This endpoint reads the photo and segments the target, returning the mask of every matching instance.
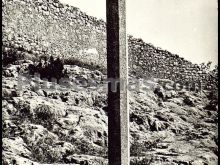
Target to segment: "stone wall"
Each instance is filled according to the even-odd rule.
[[[96,18],[89,16],[82,12],[77,8],[70,6],[61,4],[58,0],[5,0],[3,3],[3,45],[7,47],[12,47],[23,49],[35,55],[46,54],[64,57],[74,57],[89,62],[95,60],[95,63],[104,65],[105,61],[104,56],[106,47],[105,22],[101,20],[97,20]],[[97,59],[93,57],[99,55]]]
[[[77,8],[70,6],[61,4],[58,0],[3,0],[3,52],[11,48],[23,51],[32,56],[49,55],[60,56],[66,58],[74,58],[86,63],[92,63],[101,66],[106,67],[106,24],[103,20],[99,20],[82,12]],[[128,37],[129,53],[129,64],[131,72],[137,75],[148,75],[150,74],[155,77],[170,79],[176,81],[180,80],[183,82],[197,82],[201,81],[205,84],[212,84],[212,80],[205,70],[203,68],[167,51],[157,48],[150,44],[145,43],[142,39],[137,39],[131,36]]]
[[[145,43],[142,39],[138,39],[134,38],[131,36],[129,36],[129,53],[133,56],[130,56],[130,66],[134,72],[145,72],[146,74],[147,75],[166,79],[170,79],[174,81],[178,81],[180,80],[183,82],[193,82],[197,83],[201,81],[204,82],[207,80],[207,71],[196,64],[194,64],[177,55],[153,46],[153,45]]]

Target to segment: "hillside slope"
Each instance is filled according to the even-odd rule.
[[[2,3],[3,24],[2,29],[3,34],[2,37],[3,45],[2,43],[3,55],[7,53],[10,49],[19,53],[26,58],[32,59],[44,55],[50,56],[50,55],[63,57],[67,59],[72,58],[76,59],[84,63],[96,65],[106,68],[107,64],[106,41],[106,24],[104,21],[88,15],[76,7],[62,4],[57,0],[4,0]],[[153,75],[153,77],[169,79],[175,81],[177,80],[183,83],[192,82],[202,82],[207,89],[213,88],[212,87],[214,80],[207,72],[206,68],[188,61],[180,56],[159,48],[138,38],[133,37],[129,34],[128,39],[128,52],[130,72],[133,73],[140,74]]]
[[[2,109],[3,119],[3,164],[35,165],[40,164],[53,164],[57,163],[66,164],[80,164],[103,165],[107,164],[107,141],[108,133],[107,128],[106,91],[104,80],[107,77],[99,71],[86,69],[75,65],[65,65],[69,72],[70,78],[65,80],[66,86],[41,80],[36,76],[32,78],[26,73],[25,68],[31,61],[23,62],[17,65],[9,65],[3,69],[3,75]],[[195,93],[184,90],[180,91],[170,91],[163,89],[159,82],[165,82],[170,80],[164,80],[152,79],[139,90],[133,89],[130,93],[130,126],[131,164],[136,165],[145,165],[149,164],[154,165],[200,165],[204,164],[213,165],[217,164],[218,144],[217,129],[218,114],[216,110],[206,110],[204,107],[210,103],[204,92]],[[157,92],[154,91],[156,87],[166,99],[162,100]],[[135,81],[135,77],[131,77],[130,82]],[[44,89],[39,89],[39,85],[44,86]],[[18,74],[17,67],[21,68]],[[87,84],[88,81],[93,83]]]

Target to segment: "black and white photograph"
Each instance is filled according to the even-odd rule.
[[[218,16],[218,0],[51,0],[2,0],[2,132],[2,165],[218,165],[218,160]]]

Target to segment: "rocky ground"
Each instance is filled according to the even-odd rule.
[[[31,165],[46,164],[56,164],[107,165],[107,140],[108,134],[107,127],[106,92],[105,83],[102,81],[107,77],[98,71],[86,69],[75,65],[69,66],[65,66],[68,70],[70,77],[61,84],[52,83],[45,80],[40,80],[38,76],[31,77],[26,74],[26,67],[31,61],[22,62],[15,65],[10,65],[3,69],[2,97],[3,131],[3,164]],[[209,100],[206,96],[205,91],[197,93],[184,90],[178,91],[163,89],[156,78],[148,82],[152,88],[148,89],[148,85],[142,86],[141,90],[133,89],[130,93],[130,127],[131,165],[216,165],[218,161],[218,137],[217,132],[218,110],[204,108],[209,104]],[[155,93],[155,88],[159,89]],[[161,99],[161,95],[166,99]],[[159,80],[163,82],[168,80]]]

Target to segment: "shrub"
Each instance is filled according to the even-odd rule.
[[[147,141],[141,141],[137,139],[139,138],[135,137],[134,139],[134,143],[130,145],[132,146],[130,148],[131,156],[144,156],[147,152],[152,150],[153,148],[157,148],[157,145],[165,139],[166,137],[159,136],[154,138],[153,137],[150,141],[150,139]]]
[[[45,104],[41,104],[37,106],[34,110],[33,123],[40,124],[44,126],[45,128],[49,129],[49,130],[53,128],[53,125],[55,121],[56,123],[56,119],[60,116],[64,116],[66,112],[63,108],[56,108],[56,109],[50,106],[50,105]]]
[[[50,57],[49,61],[46,55],[43,56],[41,56],[40,59],[41,59],[39,63],[35,64],[29,64],[28,69],[29,69],[29,73],[30,75],[34,75],[35,73],[39,73],[41,79],[48,79],[48,81],[52,81],[53,78],[57,79],[57,83],[59,83],[59,80],[63,77],[67,76],[67,70],[64,70],[64,65],[62,61],[58,56],[55,61],[53,56],[50,56]]]
[[[218,93],[216,92],[219,92],[215,90],[210,92],[209,93],[207,96],[208,100],[209,98],[209,103],[204,107],[205,109],[210,110],[216,111],[217,110],[218,100]]]
[[[30,104],[26,101],[24,101],[20,100],[17,105],[18,106],[16,106],[21,115],[26,115],[24,116],[31,114],[30,109]]]
[[[216,100],[212,100],[203,108],[207,110],[217,111],[217,109],[218,101]]]
[[[18,50],[14,49],[10,49],[8,50],[4,49],[2,53],[3,54],[2,61],[3,66],[6,66],[10,64],[13,64],[18,60],[24,59],[24,56],[22,52]]]
[[[42,105],[37,106],[34,111],[34,118],[33,122],[37,123],[35,124],[40,124],[49,129],[51,129],[54,121],[55,121],[56,117],[56,113],[54,113],[49,105],[42,104]]]
[[[151,164],[153,159],[151,158],[152,159],[145,158],[141,158],[143,159],[135,159],[130,161],[130,165],[150,165]]]
[[[106,68],[102,67],[91,62],[92,63],[89,63],[83,62],[73,57],[69,58],[64,59],[64,64],[67,65],[76,65],[80,67],[86,68],[92,70],[98,70],[104,73],[108,73],[107,72]]]
[[[31,120],[33,116],[33,112],[31,110],[30,103],[26,101],[22,100],[18,100],[20,101],[17,103],[13,103],[16,105],[14,105],[17,110],[17,115],[19,119],[20,124],[21,123],[27,120]]]
[[[30,103],[26,102],[24,102],[20,101],[18,105],[19,110],[21,115],[24,116],[22,115],[26,116],[30,116],[34,114],[31,112]]]
[[[29,147],[30,150],[32,154],[32,156],[34,160],[35,161],[43,163],[56,163],[60,161],[62,156],[62,153],[59,147],[52,147],[54,144],[54,139],[55,137],[47,132],[45,132],[45,134],[43,137],[39,138],[34,138],[37,140],[33,141],[27,138],[26,136],[24,140]]]
[[[44,121],[53,120],[55,117],[55,115],[56,114],[52,113],[51,108],[50,106],[43,104],[41,105],[39,105],[35,110],[35,114],[36,118]]]
[[[83,139],[80,139],[76,140],[73,144],[76,148],[75,153],[80,154],[90,155],[102,157],[106,157],[107,155],[107,147],[96,147],[96,145],[94,145],[89,141],[86,140],[82,138]]]
[[[93,102],[93,106],[96,107],[100,107],[100,108],[104,107],[107,103],[106,95],[105,94],[101,95],[97,94],[99,93],[94,92],[94,95],[92,96]]]

